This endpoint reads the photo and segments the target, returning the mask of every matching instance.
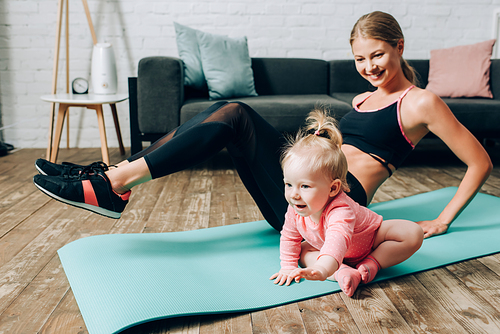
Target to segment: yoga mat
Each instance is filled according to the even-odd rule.
[[[75,241],[61,248],[58,253],[87,327],[90,334],[116,333],[138,324],[158,319],[183,316],[258,310],[341,291],[335,281],[304,281],[287,287],[274,285],[268,278],[279,269],[279,234],[264,221],[253,222],[192,231],[151,234],[119,234],[92,236]],[[447,234],[426,239],[420,250],[408,260],[394,267],[382,270],[375,281],[384,280],[498,252],[500,251],[500,198],[479,193],[453,224]],[[374,204],[369,207],[386,218],[404,218],[416,221],[435,218],[456,192],[456,188],[446,188],[440,190],[387,202]]]

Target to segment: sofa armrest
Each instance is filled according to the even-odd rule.
[[[137,115],[139,131],[142,133],[167,133],[179,125],[180,115],[180,109],[183,103],[184,97],[184,69],[182,60],[174,57],[163,57],[158,56],[142,58],[139,62],[137,82]]]
[[[129,106],[129,116],[130,128],[131,150],[132,154],[136,153],[142,149],[142,144],[141,135],[138,124],[137,87],[137,77],[129,77],[128,80]]]

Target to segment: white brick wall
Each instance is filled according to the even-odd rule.
[[[405,58],[428,58],[431,49],[478,42],[492,38],[493,11],[500,7],[500,0],[384,0],[370,1],[334,0],[199,0],[195,1],[175,0],[88,0],[98,42],[112,42],[116,54],[119,80],[119,92],[127,92],[127,77],[135,75],[138,61],[143,57],[155,55],[178,56],[172,21],[208,32],[233,36],[247,35],[251,57],[305,57],[327,59],[343,59],[351,57],[348,39],[351,28],[359,16],[375,9],[392,13],[402,25],[406,38]],[[6,142],[22,148],[44,148],[47,144],[50,105],[40,100],[40,95],[49,94],[51,89],[57,10],[57,0],[2,0],[0,4],[0,104],[2,119],[0,126],[6,127],[1,135]],[[81,0],[70,0],[70,80],[78,76],[89,77],[92,42]],[[95,113],[78,108],[70,108],[70,144],[74,147],[100,147],[100,142]],[[128,102],[117,104],[125,145],[129,147],[128,114]],[[117,143],[109,108],[105,107],[105,112],[109,145],[116,147]],[[65,70],[64,33],[60,57],[59,92],[65,91]]]

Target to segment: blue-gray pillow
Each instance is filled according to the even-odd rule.
[[[184,64],[184,84],[198,89],[206,88],[206,80],[202,68],[201,57],[196,34],[197,30],[191,28],[180,24],[174,21],[174,24],[179,56],[182,60]]]
[[[249,96],[258,96],[255,90],[253,72],[251,65],[251,59],[249,55],[247,41],[246,37],[237,38],[233,39],[226,36],[212,34],[196,31],[201,59],[202,67],[209,91],[210,100],[226,98]]]

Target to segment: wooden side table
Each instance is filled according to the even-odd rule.
[[[120,149],[120,153],[124,156],[125,152],[118,120],[116,108],[116,103],[124,101],[128,99],[128,94],[103,95],[91,94],[54,94],[41,96],[42,100],[53,103],[59,103],[59,108],[55,130],[54,127],[54,119],[50,119],[50,130],[49,147],[47,151],[50,153],[50,157],[46,157],[52,162],[56,162],[59,148],[62,131],[65,117],[69,107],[84,107],[96,110],[100,134],[102,158],[105,163],[109,165],[109,153],[107,143],[102,104],[109,104],[111,108]]]

